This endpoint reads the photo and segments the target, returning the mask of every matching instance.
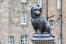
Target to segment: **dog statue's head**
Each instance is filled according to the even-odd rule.
[[[38,6],[36,7],[32,7],[31,10],[31,16],[32,18],[38,16],[40,16],[42,12],[42,9]]]

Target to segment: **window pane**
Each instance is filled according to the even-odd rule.
[[[55,21],[53,20],[49,20],[49,22],[52,28],[54,28],[55,24]]]
[[[27,12],[28,11],[23,11],[23,17],[25,17]]]
[[[60,9],[60,0],[57,0],[57,9]]]
[[[14,44],[14,36],[9,36],[8,39],[8,44]]]
[[[61,22],[60,24],[60,19],[57,19],[56,24],[58,26],[60,26]]]
[[[27,24],[27,16],[26,18],[27,14],[27,11],[22,11],[21,14],[20,20],[20,24],[25,25]]]
[[[23,35],[22,37],[21,35],[21,43],[24,44],[28,44],[28,39],[27,35]]]
[[[28,1],[26,0],[22,0],[20,1],[26,3]]]

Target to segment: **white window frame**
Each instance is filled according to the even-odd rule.
[[[49,23],[53,29],[54,27],[55,29],[55,20],[50,20],[49,19]],[[53,25],[53,27],[50,23],[50,21],[52,21]]]
[[[21,0],[21,2],[26,3],[28,1],[26,0]]]
[[[23,35],[21,36],[21,40],[20,44],[28,44],[28,36],[27,35]]]
[[[58,44],[61,44],[61,38],[58,38]]]
[[[14,36],[8,36],[8,44],[14,44]],[[10,38],[11,37],[13,38]]]
[[[23,11],[22,10],[20,17],[20,24],[23,25],[27,25],[27,17],[27,11]],[[25,14],[24,12],[25,12],[26,12]]]
[[[39,5],[42,9],[42,0],[37,0],[37,5]]]
[[[60,0],[57,0],[57,9],[60,9]]]

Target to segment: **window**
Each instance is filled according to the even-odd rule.
[[[55,26],[55,21],[53,20],[49,20],[49,22],[52,28],[56,27]]]
[[[60,9],[60,0],[57,0],[57,9]]]
[[[23,35],[22,37],[21,35],[21,40],[20,44],[28,44],[28,36],[27,35]]]
[[[9,36],[8,39],[8,44],[14,44],[14,36]]]
[[[21,26],[22,25],[26,25],[27,23],[27,11],[23,11],[21,12],[20,21]]]
[[[61,44],[61,38],[58,38],[58,44]]]
[[[57,27],[60,27],[61,21],[60,23],[60,18],[57,18],[56,23]]]
[[[39,5],[42,9],[42,0],[37,0],[37,5]]]
[[[20,1],[26,3],[28,1],[26,0],[22,0]]]

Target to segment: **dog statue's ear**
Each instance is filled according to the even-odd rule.
[[[34,7],[32,7],[31,10],[31,17],[34,17],[34,15],[33,11]]]
[[[33,12],[32,13],[33,9],[33,6],[31,9],[31,16]]]

